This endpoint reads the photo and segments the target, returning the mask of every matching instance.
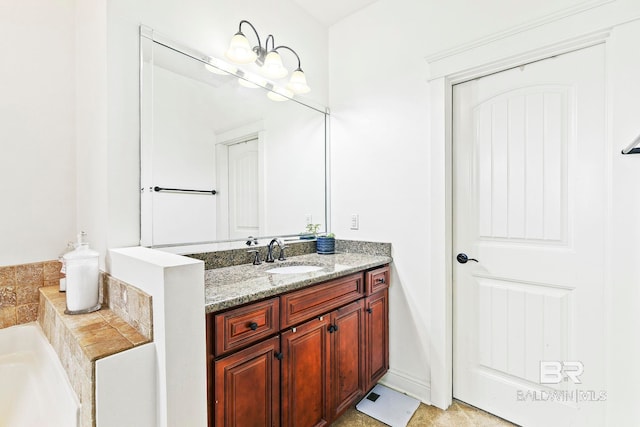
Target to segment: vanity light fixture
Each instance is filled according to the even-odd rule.
[[[298,62],[298,66],[293,72],[286,88],[294,94],[300,94],[307,93],[311,90],[307,84],[305,75],[301,67],[301,63],[299,55],[291,48],[285,45],[275,46],[274,36],[270,34],[267,36],[264,47],[261,43],[260,37],[254,26],[248,20],[240,20],[238,31],[232,38],[228,49],[225,54],[227,58],[234,62],[242,64],[248,64],[254,62],[261,67],[262,73],[269,78],[278,79],[288,76],[288,71],[283,65],[279,50],[287,50],[294,54]],[[255,34],[258,42],[257,46],[252,46],[247,38],[242,31],[242,24],[248,24]]]

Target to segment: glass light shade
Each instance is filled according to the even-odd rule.
[[[275,101],[279,102],[286,101],[290,100],[293,96],[294,95],[290,90],[283,88],[275,88],[267,92],[267,97],[272,100]]]
[[[234,35],[226,52],[225,56],[229,59],[237,63],[250,63],[255,61],[257,57],[256,53],[252,49],[247,38],[240,32],[239,32]]]
[[[300,69],[296,69],[292,74],[288,84],[287,85],[287,89],[291,90],[295,94],[302,94],[310,92],[310,87],[307,85],[306,78],[303,71]]]
[[[289,73],[283,65],[282,60],[278,52],[274,50],[267,54],[262,67],[262,71],[267,77],[276,79],[285,77]]]

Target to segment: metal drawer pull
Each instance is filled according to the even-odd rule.
[[[249,325],[249,328],[254,331],[257,330],[258,326],[259,325],[255,322],[251,322]]]

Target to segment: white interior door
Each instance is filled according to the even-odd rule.
[[[229,238],[234,239],[260,235],[259,216],[260,178],[259,174],[260,168],[259,161],[258,138],[228,146],[229,202]]]
[[[607,393],[604,384],[604,230],[606,205],[604,46],[598,45],[456,85],[453,90],[454,234],[453,254],[463,253],[479,261],[453,262],[454,322],[454,397],[524,426],[601,426]]]

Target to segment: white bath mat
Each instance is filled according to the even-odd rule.
[[[419,400],[413,398],[378,384],[356,405],[356,409],[392,427],[406,427],[409,421],[420,404]]]

